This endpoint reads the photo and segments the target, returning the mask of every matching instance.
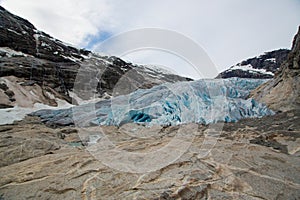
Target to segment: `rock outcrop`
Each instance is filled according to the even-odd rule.
[[[281,111],[286,111],[294,109],[300,109],[300,26],[298,32],[294,38],[291,51],[288,55],[287,59],[281,66],[278,72],[274,78],[268,82],[262,85],[252,92],[252,97],[257,100],[261,102],[266,104],[270,108],[274,110]]]
[[[28,82],[24,79],[13,76],[8,76],[6,77],[0,77],[0,91],[1,101],[2,108],[8,108],[13,107],[17,104],[20,107],[28,108],[32,108],[35,103],[45,104],[46,105],[57,106],[57,102],[55,100],[52,96],[52,94],[60,99],[64,99],[64,97],[54,90],[49,87],[45,87],[43,88],[37,84],[32,83],[32,85],[28,84]]]
[[[275,73],[278,71],[282,63],[285,61],[290,50],[286,49],[278,49],[280,50],[275,50],[270,52],[266,52],[262,55],[245,60],[239,63],[220,73],[216,78],[229,78],[233,77],[248,78],[255,78],[264,79],[273,78]]]
[[[89,141],[78,136],[79,129],[72,127],[66,127],[54,129],[47,127],[36,119],[28,118],[24,121],[11,125],[0,126],[0,199],[134,199],[276,199],[280,200],[291,199],[300,199],[300,176],[299,172],[300,158],[300,135],[299,112],[292,111],[258,119],[248,119],[235,123],[225,124],[219,138],[215,133],[210,134],[209,127],[196,124],[188,124],[184,126],[184,130],[192,130],[194,137],[192,144],[180,158],[155,171],[140,173],[134,173],[116,170],[105,165],[92,154],[87,145]],[[112,126],[104,126],[100,129],[118,149],[128,152],[139,153],[150,153],[166,146],[175,135],[179,134],[180,126],[162,127],[147,127],[134,124],[127,124],[119,128]],[[201,156],[201,151],[206,148],[211,149],[205,157]],[[213,138],[217,140],[217,144],[207,143],[207,138]],[[156,163],[164,162],[162,158],[151,162]],[[181,143],[176,147],[180,148],[185,143]],[[137,130],[145,135],[136,134]],[[175,148],[173,152],[177,152]]]
[[[78,49],[69,45],[67,45],[60,41],[43,32],[38,30],[27,20],[12,14],[0,6],[0,19],[1,23],[0,32],[0,41],[1,47],[7,47],[14,50],[39,58],[55,62],[70,62],[71,57],[82,59],[91,52],[83,49]]]

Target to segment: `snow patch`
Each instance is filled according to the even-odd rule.
[[[246,65],[236,65],[230,68],[228,71],[237,70],[248,71],[246,72],[257,73],[266,74],[274,76],[274,73],[270,72],[271,71],[266,71],[266,69],[258,69],[252,68],[254,67],[250,64]]]
[[[268,58],[270,59],[266,59],[265,61],[269,61],[275,63],[276,63],[276,58]]]
[[[35,103],[33,107],[31,108],[22,107],[16,106],[12,108],[0,109],[0,125],[9,124],[10,124],[14,123],[14,121],[20,121],[24,119],[27,114],[43,109],[50,109],[55,110],[67,108],[69,108],[74,105],[72,105],[62,100],[58,99],[56,99],[57,103],[58,103],[58,107],[55,107],[39,103]]]
[[[77,63],[77,62],[81,62],[81,59],[76,58],[68,56],[61,55],[62,57],[69,60]]]
[[[28,55],[18,51],[16,51],[7,47],[0,47],[0,52],[1,52],[5,53],[7,57],[21,56],[26,57],[30,55]]]
[[[93,56],[90,54],[86,55],[82,54],[79,55],[85,59],[89,59]]]
[[[35,37],[36,47],[36,53],[39,54],[39,46],[40,44],[39,37],[42,35],[38,32],[37,34],[33,34],[34,39]]]
[[[43,93],[42,89],[37,85],[29,86],[31,87],[25,86],[20,85],[24,80],[11,76],[7,77],[0,77],[0,83],[5,83],[8,87],[8,88],[14,92],[14,96],[15,100],[12,104],[13,108],[0,109],[0,124],[9,124],[14,122],[12,121],[17,121],[21,120],[28,114],[35,111],[42,109],[64,109],[72,107],[73,105],[64,100],[57,98],[52,94],[48,92],[45,93],[49,98],[54,100],[57,104],[57,107],[46,105],[47,100],[42,93]]]
[[[48,48],[52,49],[51,46],[44,42],[42,42],[41,45],[43,47],[50,47]]]
[[[170,74],[174,74],[174,73],[168,70],[158,66],[154,65],[142,65],[145,70],[150,72],[153,73],[153,72],[156,73]]]
[[[14,30],[8,28],[7,30],[14,33],[18,35],[23,35],[19,33]]]

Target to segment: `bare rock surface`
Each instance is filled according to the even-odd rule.
[[[279,71],[276,75],[275,78],[266,83],[262,85],[252,92],[252,97],[257,100],[261,102],[266,104],[270,108],[276,110],[285,111],[295,109],[300,109],[300,93],[299,95],[300,89],[300,26],[298,32],[294,38],[291,52],[288,55],[287,59],[281,66]]]
[[[38,103],[51,106],[57,106],[58,104],[55,98],[63,100],[67,103],[69,99],[65,97],[49,87],[42,87],[38,84],[31,82],[29,85],[27,80],[22,78],[18,78],[14,76],[8,76],[6,77],[0,77],[0,83],[3,87],[0,89],[0,93],[1,97],[0,102],[1,105],[6,105],[6,107],[10,107],[17,106],[21,107],[30,108],[34,107],[34,103]]]
[[[120,127],[104,126],[100,128],[106,135],[118,148],[128,152],[152,152],[165,146],[178,134],[180,127],[184,126],[184,130],[192,130],[194,138],[186,152],[173,162],[155,171],[141,173],[127,172],[110,168],[87,150],[89,140],[78,133],[79,129],[74,127],[50,128],[41,123],[35,118],[29,117],[25,120],[11,125],[0,126],[1,143],[0,148],[1,165],[0,170],[0,195],[2,199],[252,199],[300,199],[300,138],[299,111],[290,111],[258,119],[244,119],[237,123],[224,124],[223,130],[218,137],[208,134],[210,127],[194,124],[165,127],[156,126],[149,128],[134,124],[126,124]],[[215,145],[203,143],[207,137],[214,137],[218,140]],[[201,151],[207,147],[212,148],[205,156],[201,156]],[[138,129],[141,135],[134,135]],[[90,127],[91,134],[95,127]]]

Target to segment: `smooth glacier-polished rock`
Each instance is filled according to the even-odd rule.
[[[68,127],[52,129],[46,126],[35,119],[28,118],[26,121],[0,127],[1,135],[1,141],[0,152],[8,151],[15,152],[10,158],[1,153],[2,166],[0,170],[0,195],[2,199],[159,199],[283,199],[300,199],[300,181],[299,171],[300,159],[300,139],[299,110],[294,112],[282,113],[257,119],[245,119],[238,122],[225,124],[216,144],[211,146],[203,143],[209,131],[207,126],[191,124],[195,132],[193,142],[180,158],[162,168],[146,173],[132,173],[114,169],[109,167],[94,157],[94,156],[81,145],[89,141],[79,137],[77,128]],[[110,126],[101,126],[102,130],[115,146],[124,151],[139,153],[153,152],[164,147],[177,133],[181,126],[158,127],[160,126],[148,127],[136,124],[128,124],[120,127]],[[56,143],[59,147],[41,153],[46,146],[31,145],[31,148],[24,146],[23,151],[17,149],[20,145],[11,141],[29,140],[33,137],[37,140],[45,141],[45,144]],[[205,157],[201,156],[201,150],[210,147],[210,151]],[[134,134],[136,129],[145,134],[141,138]],[[164,162],[164,159],[152,162]],[[89,127],[91,134],[94,127]],[[146,138],[147,132],[152,136]]]

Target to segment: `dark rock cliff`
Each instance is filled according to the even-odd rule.
[[[85,78],[80,77],[82,86],[80,86],[77,95],[83,98],[90,98],[91,96],[86,97],[84,94],[88,84],[92,84],[95,89],[93,94],[97,97],[103,97],[104,94],[111,96],[128,93],[139,88],[149,88],[155,85],[167,82],[186,81],[191,79],[172,74],[168,74],[152,70],[144,66],[139,66],[126,62],[121,59],[114,56],[102,56],[83,49],[78,49],[62,42],[41,31],[37,30],[30,22],[9,12],[0,6],[0,77],[4,77],[13,76],[19,78],[25,79],[23,85],[31,86],[35,84],[43,88],[43,90],[53,90],[58,93],[53,94],[70,102],[72,102],[68,91],[72,91],[78,74],[78,70],[84,66],[84,71],[94,76]],[[117,93],[115,90],[116,85],[118,85]],[[128,81],[124,82],[124,75]],[[85,75],[82,72],[80,76]]]
[[[66,57],[74,57],[79,59],[83,59],[82,55],[87,55],[91,52],[83,49],[78,49],[71,46],[66,45],[62,42],[41,31],[38,30],[27,20],[12,14],[0,6],[0,19],[1,23],[0,30],[0,43],[2,47],[8,47],[16,51],[19,51],[33,56],[51,61],[58,62],[62,62],[71,61]]]
[[[285,61],[290,50],[286,49],[278,49],[280,50],[276,50],[269,52],[265,52],[264,54],[257,57],[254,57],[241,62],[222,72],[216,77],[218,78],[229,78],[233,77],[248,78],[273,78],[274,74],[278,71],[282,63]]]

